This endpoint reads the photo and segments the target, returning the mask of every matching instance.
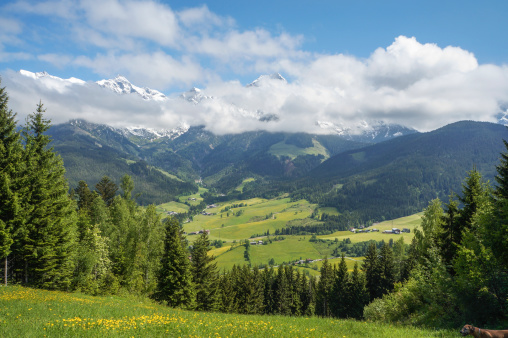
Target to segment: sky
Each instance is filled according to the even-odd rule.
[[[41,99],[54,124],[77,118],[119,126],[141,126],[155,128],[172,128],[182,125],[204,125],[215,133],[232,133],[252,130],[326,132],[320,126],[324,123],[347,127],[379,121],[402,124],[420,131],[428,131],[459,120],[496,121],[508,108],[508,40],[505,35],[508,30],[508,2],[503,0],[486,1],[423,1],[261,0],[245,2],[218,0],[206,2],[191,0],[160,1],[150,0],[81,0],[17,1],[5,0],[0,3],[0,78],[10,97],[9,105],[22,121]],[[147,102],[137,97],[129,97],[99,90],[94,81],[113,78],[120,74],[137,86],[155,89],[166,94],[170,99],[162,103]],[[197,105],[178,99],[179,94],[198,86],[204,95],[212,98]],[[19,74],[21,69],[36,72],[45,71],[61,79],[80,78],[85,84],[49,78],[35,80]],[[246,86],[261,75],[279,73],[288,81],[267,80],[259,87]],[[260,121],[259,116],[277,116],[269,121]]]

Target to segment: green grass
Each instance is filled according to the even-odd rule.
[[[256,180],[253,178],[247,178],[243,180],[241,184],[237,187],[234,189],[240,192],[243,192],[244,187],[246,183],[252,182]]]
[[[420,225],[422,213],[418,213],[413,215],[375,224],[367,229],[372,229],[374,228],[380,230],[379,232],[359,233],[353,233],[349,231],[341,231],[333,233],[329,235],[316,236],[321,239],[333,239],[337,238],[339,241],[346,238],[350,238],[353,243],[374,240],[378,241],[385,240],[387,243],[391,237],[395,241],[402,237],[406,244],[410,244],[414,235],[414,229]],[[397,228],[402,230],[402,228],[408,228],[412,231],[409,233],[402,233],[398,235],[394,234],[383,234],[382,231],[391,229],[393,228]]]
[[[393,337],[456,337],[458,329],[453,331],[433,330],[396,326],[379,323],[311,317],[290,317],[191,312],[170,308],[147,301],[142,301],[119,297],[95,297],[78,294],[29,289],[17,286],[0,287],[0,331],[3,337]]]
[[[326,149],[316,140],[312,140],[314,147],[302,148],[290,144],[286,144],[284,140],[271,146],[268,152],[273,155],[278,157],[283,156],[287,156],[293,159],[301,155],[323,155],[325,160],[329,158],[329,155]]]
[[[194,194],[181,196],[178,197],[179,202],[181,202],[182,203],[187,201],[190,205],[198,205],[203,199],[200,195],[203,193],[208,191],[209,190],[205,188],[200,186],[198,188],[198,192]],[[191,200],[194,199],[196,200]]]
[[[159,212],[164,213],[172,212],[171,211],[179,213],[185,213],[189,210],[189,206],[185,205],[185,204],[173,201],[166,203],[156,206],[156,210]]]
[[[235,201],[221,204],[216,208],[207,209],[208,213],[216,214],[211,216],[200,215],[196,215],[193,221],[184,225],[185,232],[191,232],[206,229],[210,230],[210,240],[219,239],[231,242],[235,240],[249,239],[253,235],[258,234],[262,234],[268,231],[272,234],[278,229],[285,227],[287,222],[307,218],[311,215],[316,205],[303,200],[291,203],[289,198],[282,198],[269,200],[258,198],[254,198],[249,200]],[[225,208],[234,204],[240,204],[242,203],[247,204],[247,207],[235,208],[229,210],[229,217],[227,212],[220,212]],[[239,216],[234,215],[241,210],[243,213]]]

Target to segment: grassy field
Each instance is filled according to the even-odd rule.
[[[421,219],[423,213],[419,213],[413,215],[383,222],[376,224],[368,228],[369,230],[374,228],[380,230],[379,232],[359,233],[353,233],[349,231],[341,231],[328,235],[316,236],[321,239],[333,239],[337,238],[339,241],[346,238],[350,238],[353,243],[371,240],[379,241],[383,240],[388,241],[391,237],[394,241],[403,236],[405,244],[410,244],[412,239],[414,236],[414,229],[420,225]],[[394,227],[399,229],[408,228],[412,231],[409,233],[402,233],[398,235],[394,234],[383,234],[382,231],[386,230],[390,230]]]
[[[15,286],[0,287],[0,331],[3,337],[393,337],[456,337],[459,329],[451,331],[423,329],[357,321],[320,318],[245,315],[193,312],[174,309],[147,301],[142,301],[119,297],[95,297],[77,294],[32,289]]]
[[[273,199],[269,200],[258,198],[254,198],[249,200],[235,201],[221,204],[214,208],[205,210],[213,215],[195,215],[193,221],[184,225],[184,229],[187,233],[207,229],[211,231],[209,236],[211,240],[220,239],[229,242],[236,240],[249,239],[252,235],[259,234],[263,234],[268,231],[272,234],[278,229],[285,227],[287,222],[304,219],[308,218],[312,213],[316,205],[303,200],[291,203],[289,198]],[[242,203],[248,206],[234,208],[222,212],[225,208]],[[189,236],[189,240],[192,240],[192,236]]]
[[[313,140],[314,147],[300,148],[294,145],[286,144],[284,140],[271,146],[268,152],[273,155],[278,157],[283,156],[287,156],[293,159],[301,155],[323,155],[325,160],[329,158],[328,152],[317,140]]]

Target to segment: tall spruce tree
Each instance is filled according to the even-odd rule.
[[[337,270],[336,275],[333,286],[332,295],[332,312],[335,317],[343,318],[346,316],[347,304],[347,285],[349,278],[347,266],[344,254],[343,254]]]
[[[194,286],[192,282],[192,275],[189,257],[186,247],[186,242],[179,224],[175,219],[171,218],[166,222],[166,232],[164,242],[164,253],[161,263],[161,268],[159,272],[157,290],[153,297],[162,302],[166,302],[169,306],[190,309],[194,309],[195,297]]]
[[[364,275],[360,271],[356,262],[348,282],[347,292],[348,298],[347,305],[346,317],[350,317],[352,318],[359,319],[363,317],[363,309],[365,305],[369,302],[369,294],[367,289]]]
[[[366,283],[366,287],[368,291],[370,301],[371,301],[382,296],[382,292],[380,287],[379,282],[381,278],[381,268],[379,263],[378,254],[375,242],[370,242],[362,265],[362,269],[365,274]]]
[[[0,258],[3,262],[4,278],[5,285],[7,285],[8,269],[8,257],[11,252],[11,246],[13,242],[13,232],[20,227],[23,219],[20,213],[20,175],[22,171],[20,167],[22,165],[21,156],[22,147],[20,141],[20,135],[16,128],[15,114],[8,107],[8,96],[5,87],[0,87],[0,202]]]
[[[219,303],[218,275],[217,266],[214,256],[208,254],[210,247],[210,243],[207,231],[203,231],[194,242],[191,253],[192,255],[191,265],[194,285],[196,293],[196,310],[203,311],[213,311],[217,310]]]
[[[316,314],[325,317],[329,317],[331,314],[331,297],[333,285],[334,277],[334,272],[333,268],[326,257],[320,271],[321,272],[319,282],[318,280],[316,295]]]
[[[20,259],[18,268],[23,271],[25,283],[39,287],[54,289],[65,289],[70,286],[72,274],[74,269],[74,260],[76,233],[75,224],[76,220],[74,203],[68,195],[69,187],[64,175],[65,171],[62,160],[49,145],[52,140],[45,134],[50,127],[50,121],[44,118],[44,109],[42,103],[38,103],[35,113],[29,115],[23,134],[25,140],[24,160],[27,174],[27,178],[24,182],[26,186],[26,192],[22,206],[26,213],[24,227],[16,241],[16,254]]]
[[[118,187],[108,176],[104,176],[96,185],[95,187],[97,191],[104,201],[106,202],[107,206],[111,205],[116,194],[118,190]]]

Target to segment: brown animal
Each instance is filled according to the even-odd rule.
[[[470,335],[471,335],[477,338],[508,338],[508,330],[493,330],[483,329],[467,324],[460,330],[460,332],[463,336]]]

